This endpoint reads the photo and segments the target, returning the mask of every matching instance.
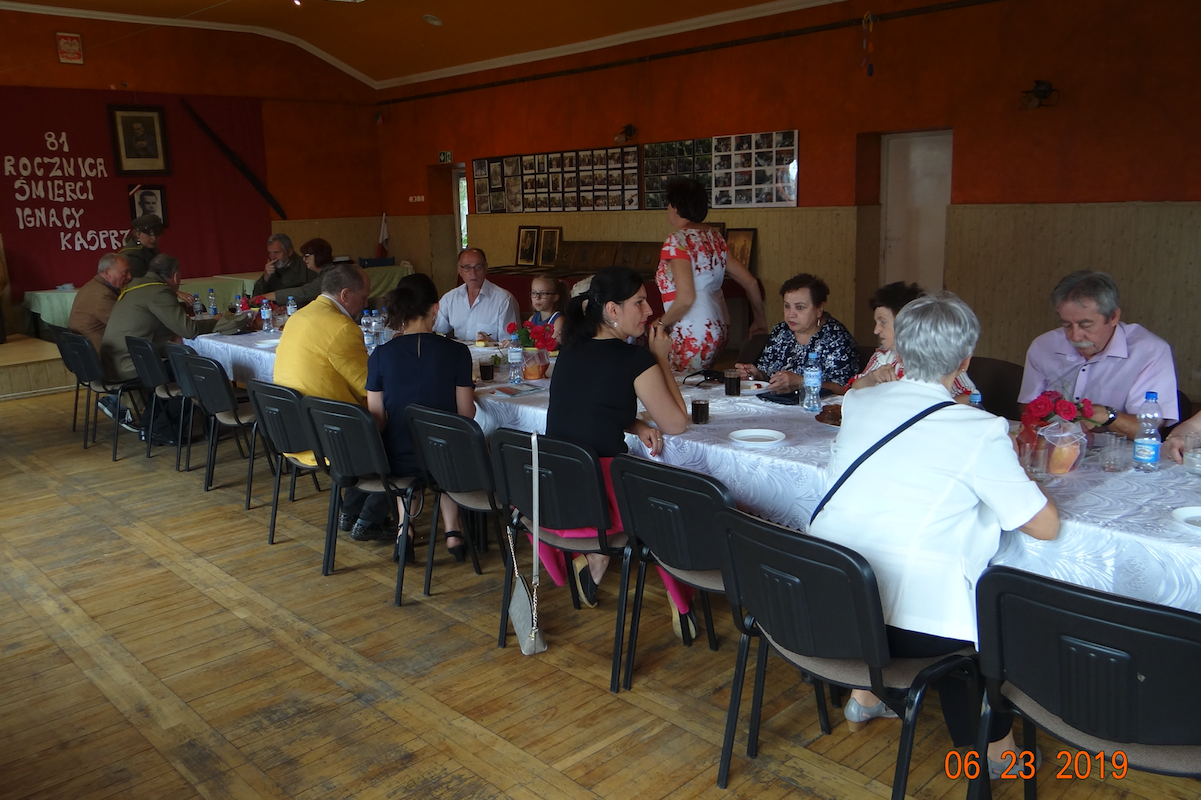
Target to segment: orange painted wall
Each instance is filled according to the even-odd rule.
[[[1201,200],[1201,154],[1195,144],[1201,117],[1191,86],[1201,62],[1191,32],[1201,27],[1201,4],[1192,0],[1064,2],[1006,1],[879,23],[872,32],[874,78],[860,70],[863,31],[853,28],[593,72],[385,106],[380,145],[385,205],[390,214],[432,214],[427,204],[407,203],[408,195],[428,194],[426,167],[441,150],[452,149],[458,162],[480,157],[609,145],[614,132],[629,121],[639,128],[638,142],[796,127],[800,130],[798,203],[803,206],[854,205],[856,197],[856,146],[858,134],[944,128],[954,129],[953,204]],[[386,99],[565,69],[736,38],[928,4],[929,0],[855,1],[595,52],[381,92]],[[1056,108],[1020,111],[1019,94],[1037,79],[1049,80],[1063,92]]]
[[[382,208],[378,146],[374,124],[376,91],[295,45],[252,34],[151,26],[6,11],[0,11],[0,85],[111,90],[113,103],[134,104],[142,93],[255,97],[261,99],[267,162],[266,185],[292,219],[378,215]],[[64,30],[82,34],[86,59],[83,66],[58,64],[54,47],[54,32]],[[19,109],[4,109],[5,113],[19,113]]]

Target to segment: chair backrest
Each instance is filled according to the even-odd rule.
[[[1007,567],[991,567],[982,574],[976,589],[980,668],[990,686],[990,702],[997,702],[994,691],[1003,679],[1073,727],[1100,739],[1155,745],[1201,745],[1201,695],[1194,682],[1201,659],[1201,615],[1096,591]]]
[[[1018,421],[1021,416],[1017,400],[1021,387],[1024,371],[1023,366],[999,359],[973,356],[968,369],[968,375],[981,394],[984,409],[995,415]]]
[[[1177,389],[1178,411],[1179,421],[1187,421],[1193,415],[1192,404],[1188,397],[1183,392]]]
[[[65,351],[71,353],[75,367],[74,371],[78,380],[85,383],[96,381],[104,382],[105,378],[102,366],[98,355],[91,341],[81,334],[67,331],[60,334],[60,348]]]
[[[193,400],[197,398],[196,391],[190,376],[185,367],[183,361],[184,356],[197,354],[195,350],[190,346],[172,342],[168,342],[163,346],[175,377],[175,381],[179,386],[183,396]]]
[[[78,374],[79,372],[78,361],[75,349],[67,345],[61,332],[55,341],[58,348],[65,368],[79,381]]]
[[[477,422],[457,414],[414,404],[406,408],[404,414],[417,463],[442,490],[455,493],[482,491],[491,496],[495,489],[491,460],[486,440]]]
[[[734,507],[734,500],[728,489],[716,479],[700,473],[627,455],[618,455],[611,463],[610,472],[624,529],[629,534],[646,544],[661,562],[683,570],[720,570],[725,544],[716,523],[719,510]]]
[[[586,447],[541,435],[538,439],[541,512],[539,522],[541,526],[557,529],[596,528],[602,536],[611,525],[599,460],[593,451]],[[491,452],[498,495],[503,506],[513,506],[532,519],[533,515],[532,490],[533,485],[531,433],[503,428],[495,432],[491,439]]]
[[[803,534],[732,509],[720,510],[717,522],[725,540],[722,571],[727,597],[741,627],[741,608],[782,647],[807,657],[863,660],[872,669],[884,668],[890,661],[884,619],[875,574],[865,557],[845,547]]]
[[[271,383],[252,380],[247,383],[248,394],[259,426],[278,453],[296,453],[311,450],[311,422],[302,407],[303,396],[296,390]]]
[[[196,400],[208,415],[215,415],[219,413],[236,411],[238,404],[233,393],[231,384],[223,366],[213,359],[199,355],[187,354],[182,359],[183,366],[193,384]]]
[[[382,480],[389,474],[389,464],[380,434],[371,413],[360,405],[306,395],[302,401],[302,408],[309,418],[312,437],[310,443],[319,464],[328,462],[330,474],[337,483],[345,483],[349,479],[364,477],[376,477]]]
[[[159,386],[163,386],[170,383],[170,378],[162,360],[151,341],[140,337],[126,336],[126,343],[139,379],[144,387],[152,390]]]
[[[861,374],[866,368],[877,348],[870,345],[857,345],[858,363],[858,367],[857,374]]]

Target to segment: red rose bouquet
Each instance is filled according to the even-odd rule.
[[[1085,397],[1078,403],[1066,399],[1057,391],[1045,391],[1027,405],[1022,415],[1022,428],[1018,436],[1019,442],[1036,444],[1038,449],[1050,447],[1047,470],[1051,474],[1062,474],[1074,470],[1082,458],[1086,436],[1079,424],[1080,420],[1090,418],[1093,413],[1093,403]]]
[[[523,348],[536,348],[541,350],[552,351],[556,350],[558,346],[554,338],[552,329],[543,325],[534,325],[528,320],[520,327],[514,322],[510,322],[506,328],[506,332],[511,335],[517,333],[520,344]]]
[[[1051,422],[1074,422],[1082,418],[1090,418],[1093,413],[1093,403],[1086,397],[1078,403],[1065,399],[1059,392],[1045,391],[1027,405],[1022,415],[1021,421],[1024,428],[1036,428]]]

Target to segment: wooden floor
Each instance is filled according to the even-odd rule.
[[[535,658],[495,646],[501,566],[495,547],[484,559],[482,578],[438,549],[433,596],[422,598],[418,571],[410,571],[404,608],[390,605],[395,572],[387,545],[340,542],[335,575],[319,576],[327,496],[302,483],[297,503],[283,503],[275,546],[265,544],[271,486],[265,461],[259,464],[253,510],[242,510],[244,466],[231,443],[222,444],[215,491],[203,493],[201,472],[175,473],[165,447],[147,461],[132,436],[123,437],[122,459],[113,465],[105,444],[85,452],[70,429],[71,393],[0,402],[0,730],[0,798],[462,798],[676,798],[763,797],[888,798],[900,722],[878,721],[851,735],[837,710],[833,735],[820,736],[810,688],[778,657],[770,661],[760,755],[745,758],[745,711],[728,791],[716,788],[715,777],[737,642],[724,604],[715,603],[722,649],[683,648],[671,633],[661,584],[650,590],[633,692],[608,693],[615,578],[606,577],[598,610],[573,611],[566,589],[544,590],[541,614],[550,649]],[[1054,740],[1040,739],[1047,763],[1040,772],[1041,798],[1197,798],[1199,783],[1132,773],[1122,780],[1056,780]],[[933,697],[921,717],[909,793],[925,800],[964,797],[967,782],[943,775],[948,742]],[[995,784],[998,796],[1018,798],[1021,787],[1009,781]]]

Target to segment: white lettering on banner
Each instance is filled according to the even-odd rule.
[[[67,227],[59,221],[56,213],[56,209],[51,208],[49,216],[49,224],[53,226],[60,227]]]
[[[81,227],[81,218],[85,209],[64,207],[60,210],[54,207],[16,207],[19,230],[38,227],[50,227],[77,228]]]
[[[16,174],[15,165],[15,158],[12,156],[4,156],[4,175],[5,177]]]
[[[28,177],[32,171],[32,166],[30,160],[26,157],[21,157],[18,162],[18,168],[22,176]]]

